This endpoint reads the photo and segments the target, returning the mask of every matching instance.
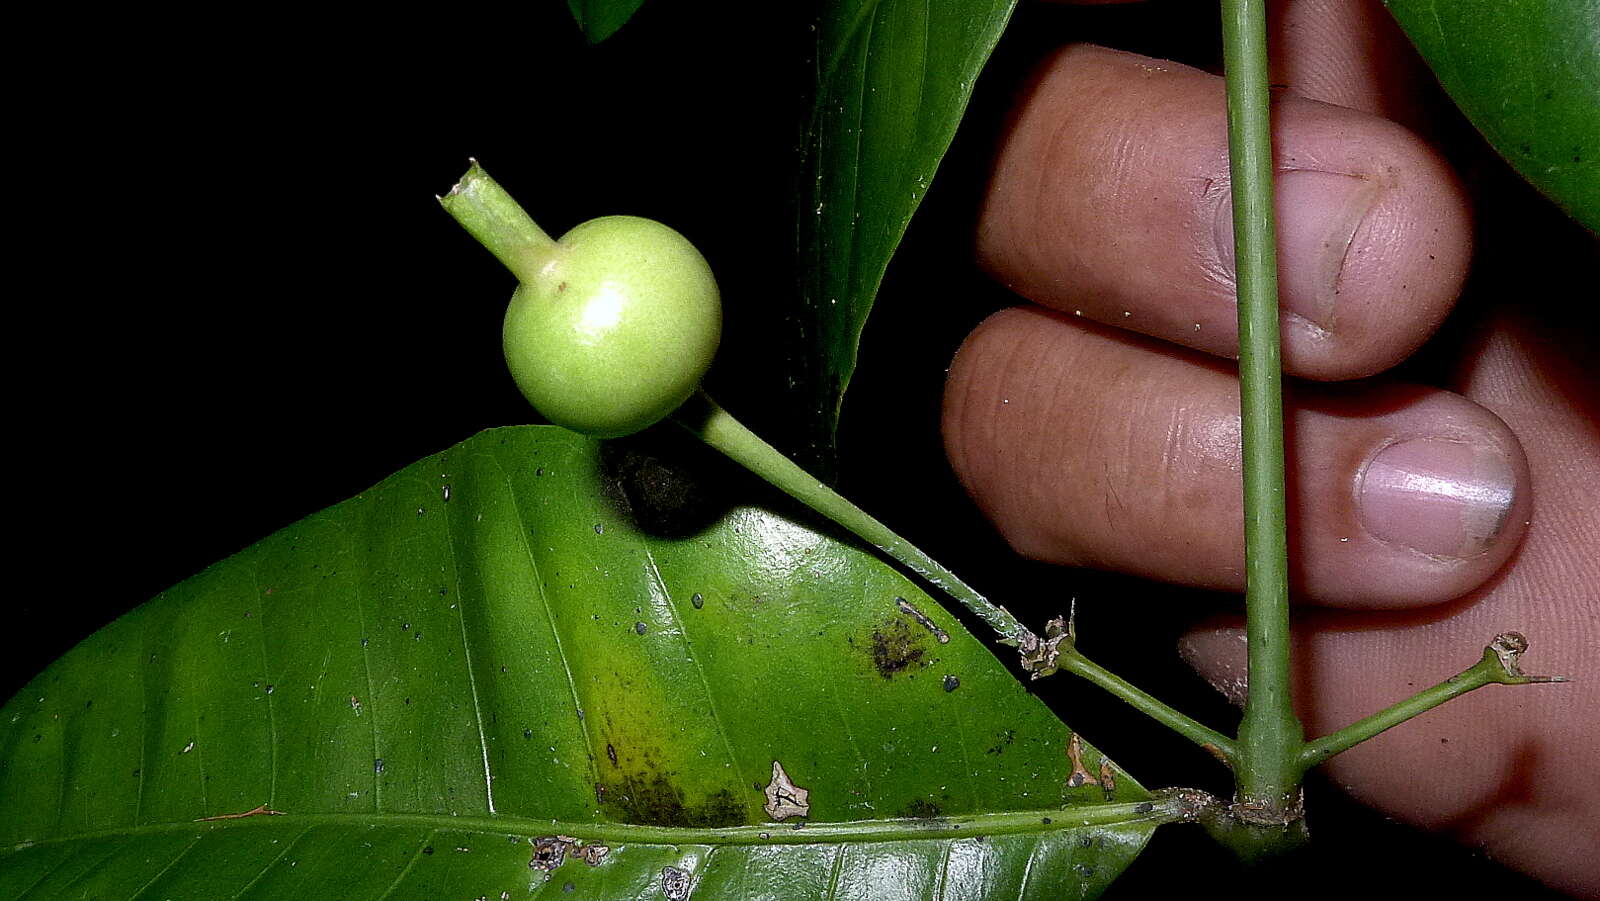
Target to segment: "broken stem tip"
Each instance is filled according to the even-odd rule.
[[[1527,675],[1520,670],[1519,659],[1528,646],[1528,640],[1517,631],[1498,634],[1485,649],[1480,660],[1464,671],[1391,706],[1304,745],[1297,760],[1303,772],[1381,733],[1467,692],[1492,684],[1512,685],[1565,682],[1565,677]]]
[[[470,168],[445,196],[437,198],[443,208],[512,272],[520,282],[531,282],[556,251],[556,244],[509,194],[473,160]]]

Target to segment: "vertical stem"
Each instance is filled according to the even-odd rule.
[[[1295,807],[1300,773],[1297,764],[1304,733],[1292,707],[1288,611],[1285,485],[1269,87],[1264,0],[1224,0],[1223,29],[1238,298],[1243,455],[1248,661],[1248,696],[1240,729],[1236,770],[1239,803],[1269,811],[1284,811]]]

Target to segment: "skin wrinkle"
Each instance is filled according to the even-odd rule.
[[[1544,336],[1502,331],[1469,356],[1476,368],[1459,385],[1472,400],[1483,403],[1520,434],[1541,436],[1526,449],[1537,493],[1548,499],[1510,560],[1479,589],[1442,608],[1387,614],[1315,614],[1304,619],[1297,637],[1300,705],[1312,734],[1323,734],[1466,666],[1488,636],[1509,628],[1525,632],[1533,645],[1524,663],[1529,672],[1567,675],[1575,680],[1567,685],[1485,688],[1429,713],[1341,756],[1328,765],[1329,774],[1360,799],[1417,825],[1449,832],[1570,891],[1596,884],[1600,870],[1587,850],[1600,845],[1600,783],[1591,777],[1600,766],[1592,685],[1600,676],[1600,599],[1581,587],[1600,584],[1600,524],[1589,512],[1600,508],[1600,457],[1593,424],[1561,384],[1588,391],[1585,373],[1539,371],[1532,357],[1562,343]],[[1241,658],[1229,631],[1200,633],[1185,640],[1185,656],[1228,690]],[[1416,779],[1417,772],[1436,773],[1438,778]]]
[[[1239,589],[1244,547],[1240,522],[1237,384],[1229,372],[1196,356],[1054,313],[1018,308],[991,317],[970,339],[951,375],[952,419],[993,418],[982,427],[960,425],[960,452],[951,455],[966,487],[1019,553],[1043,561],[1107,567],[1223,590]],[[1350,397],[1303,389],[1290,408],[1290,498],[1296,512],[1291,524],[1294,590],[1331,605],[1376,608],[1436,603],[1457,596],[1493,572],[1513,550],[1527,504],[1525,463],[1504,422],[1453,394],[1399,385]],[[1434,556],[1369,535],[1362,521],[1359,475],[1384,446],[1413,438],[1454,441],[1496,449],[1507,458],[1517,490],[1505,532],[1468,558]]]
[[[1560,359],[1559,341],[1522,339],[1525,355],[1504,335],[1469,354],[1474,370],[1458,391],[1492,409],[1541,449],[1528,448],[1537,481],[1518,488],[1524,504],[1536,494],[1543,507],[1533,516],[1525,506],[1513,528],[1530,518],[1525,545],[1512,549],[1504,565],[1464,599],[1422,609],[1379,613],[1315,612],[1305,620],[1324,635],[1302,638],[1307,647],[1325,642],[1317,661],[1300,663],[1300,686],[1308,690],[1345,689],[1345,723],[1463,667],[1494,631],[1522,627],[1533,642],[1529,671],[1565,673],[1581,680],[1569,686],[1490,687],[1407,724],[1334,764],[1335,780],[1392,815],[1411,820],[1417,809],[1448,813],[1429,824],[1488,848],[1498,858],[1566,889],[1592,896],[1600,885],[1600,806],[1594,692],[1581,687],[1600,678],[1600,596],[1572,592],[1600,582],[1600,438],[1593,400],[1587,416],[1574,416],[1572,382],[1541,381],[1530,355]],[[1424,339],[1456,294],[1470,254],[1469,211],[1456,178],[1435,155],[1390,124],[1348,116],[1309,136],[1300,133],[1279,160],[1319,170],[1338,164],[1323,149],[1362,159],[1376,177],[1395,176],[1380,204],[1415,217],[1408,230],[1363,223],[1373,237],[1357,236],[1345,250],[1357,263],[1407,263],[1404,269],[1341,281],[1336,313],[1342,335],[1324,335],[1314,351],[1348,366],[1353,356],[1409,353]],[[1377,0],[1272,0],[1274,81],[1290,85],[1274,114],[1285,134],[1304,125],[1312,99],[1358,108],[1425,130],[1424,102],[1443,97]],[[1355,485],[1341,478],[1366,464],[1359,444],[1378,447],[1402,420],[1394,419],[1339,445],[1307,479],[1332,483],[1347,515],[1358,509]],[[1363,559],[1352,542],[1339,544],[1337,509],[1297,509],[1301,520],[1320,527],[1305,540],[1383,574],[1382,554]],[[1151,234],[1150,245],[1124,253],[1154,268],[1178,259],[1191,264],[1171,281],[1203,295],[1217,288],[1187,247],[1173,255]],[[1430,412],[1440,433],[1462,435],[1475,421],[1460,399]],[[1216,314],[1217,329],[1206,319],[1197,346],[1217,354],[1235,340],[1231,318]],[[1190,307],[1187,330],[1203,318],[1194,297],[1141,290],[1125,296],[1167,307]],[[1124,225],[1059,215],[1034,225],[1079,232]],[[1056,306],[1120,315],[1112,298],[1069,296]],[[1211,677],[1241,690],[1244,670],[1218,671],[1226,648],[1211,650]],[[1107,283],[1117,283],[1119,261],[1076,255],[1072,265],[1099,266]],[[1150,435],[1152,455],[1160,462],[1170,438],[1158,422]],[[1358,403],[1333,412],[1343,428],[1363,418]],[[1046,251],[1050,241],[1019,223],[1017,236]],[[1142,310],[1133,322],[1142,329],[1162,324],[1158,311]],[[1150,128],[1152,143],[1198,142]],[[1027,294],[1029,273],[1012,271],[1002,277]],[[1552,723],[1560,725],[1549,740],[1521,741]],[[1058,165],[1043,155],[1019,163],[1020,168]],[[1291,344],[1319,336],[1284,330]],[[1515,445],[1500,423],[1488,433]],[[1096,176],[1089,168],[1070,168],[1086,180]],[[1531,384],[1506,385],[1507,372]],[[1063,282],[1060,269],[1048,273],[1051,285]],[[1584,372],[1581,384],[1593,387],[1593,372]],[[1286,353],[1291,370],[1305,364]]]
[[[979,262],[1009,288],[1051,307],[1229,357],[1236,355],[1237,331],[1230,266],[1223,266],[1211,235],[1228,186],[1221,80],[1175,63],[1157,74],[1138,56],[1076,45],[1045,61],[1013,116],[1013,125],[997,151],[993,178],[979,218]],[[1333,313],[1336,331],[1286,312],[1284,359],[1291,372],[1322,379],[1368,376],[1389,366],[1417,347],[1439,325],[1464,275],[1468,257],[1453,238],[1466,227],[1466,200],[1449,169],[1412,134],[1390,123],[1292,94],[1276,97],[1276,151],[1284,169],[1354,175],[1382,186],[1371,217],[1351,234]],[[1293,253],[1315,253],[1314,235],[1309,235]],[[1314,278],[1298,291],[1327,290]]]

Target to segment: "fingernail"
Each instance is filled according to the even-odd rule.
[[[1498,451],[1466,442],[1431,438],[1407,440],[1384,448],[1366,465],[1359,492],[1360,517],[1365,530],[1375,538],[1432,555],[1463,558],[1480,553],[1501,531],[1514,498],[1515,476],[1509,461]]]
[[[1350,251],[1358,230],[1380,191],[1377,185],[1365,179],[1345,174],[1293,169],[1275,176],[1275,205],[1278,233],[1280,299],[1286,309],[1324,328],[1332,328],[1337,294],[1343,270],[1350,260]],[[1214,223],[1214,237],[1221,263],[1231,272],[1234,266],[1233,227],[1231,197],[1220,203]]]

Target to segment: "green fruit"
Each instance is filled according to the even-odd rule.
[[[633,216],[608,216],[584,222],[562,237],[535,278],[525,280],[514,294],[504,320],[503,349],[515,382],[534,407],[553,423],[594,437],[615,437],[639,431],[668,415],[693,393],[711,362],[721,334],[720,296],[708,263],[682,235],[658,222]]]

